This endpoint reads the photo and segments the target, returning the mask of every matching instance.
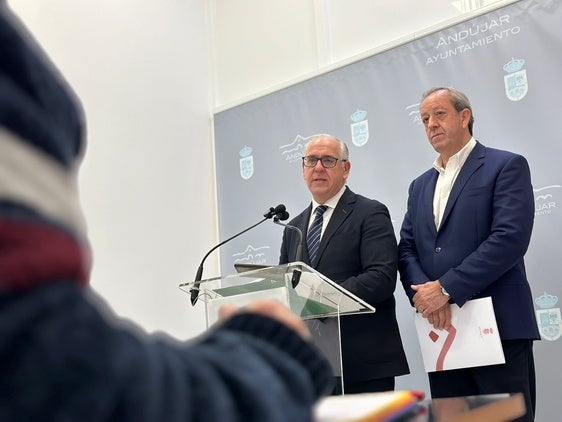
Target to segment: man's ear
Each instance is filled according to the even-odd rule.
[[[466,108],[461,111],[461,116],[463,127],[469,128],[468,127],[471,116],[472,112],[468,109]]]
[[[351,163],[348,161],[347,160],[344,164],[345,173],[344,174],[344,179],[347,179],[349,175],[351,167]]]

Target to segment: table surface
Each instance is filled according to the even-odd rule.
[[[509,395],[511,394],[496,394],[494,395],[487,395],[433,399],[422,400],[412,412],[400,418],[396,419],[396,422],[469,422],[473,421],[484,422],[482,421],[490,422],[511,420],[523,415],[525,412],[525,407],[524,400],[521,394]]]
[[[525,404],[522,394],[502,394],[430,399],[423,399],[424,393],[419,391],[400,390],[381,393],[367,393],[325,397],[318,402],[314,412],[314,422],[371,422],[384,420],[390,422],[502,422],[509,421],[521,416],[525,413]]]

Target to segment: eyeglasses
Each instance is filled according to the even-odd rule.
[[[320,158],[312,156],[304,156],[302,158],[304,167],[315,167],[319,160],[324,168],[334,168],[339,160],[346,163],[347,159],[340,159],[333,157],[327,156],[329,157],[324,157]]]

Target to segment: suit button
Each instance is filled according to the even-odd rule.
[[[436,247],[435,250],[436,253],[440,253],[442,249],[441,247]]]

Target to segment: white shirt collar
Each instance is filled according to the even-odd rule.
[[[337,204],[342,196],[346,189],[346,185],[344,185],[340,190],[338,193],[328,200],[323,204],[320,204],[313,199],[312,200],[312,212],[320,205],[325,205],[329,207],[327,208],[334,209],[337,205]]]
[[[462,167],[468,156],[475,146],[477,141],[472,137],[463,148],[451,157],[450,157],[449,161],[454,160],[458,161],[458,167]],[[441,156],[439,156],[434,160],[433,166],[437,171],[441,173],[445,171],[445,169],[442,164]]]

